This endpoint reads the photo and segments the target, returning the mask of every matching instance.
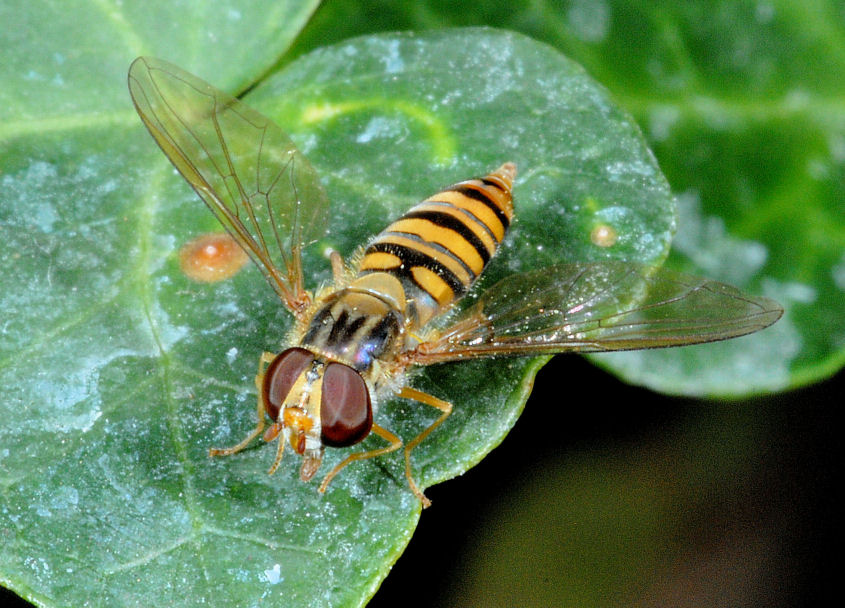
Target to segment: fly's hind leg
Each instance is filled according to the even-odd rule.
[[[257,416],[257,423],[255,428],[244,440],[233,446],[226,448],[209,448],[209,457],[218,456],[226,456],[234,454],[242,450],[264,431],[265,425],[265,411],[262,388],[264,375],[266,367],[275,357],[275,354],[268,352],[263,352],[259,360],[259,367],[255,382],[258,393]],[[278,433],[277,429],[273,435],[277,422],[266,431],[265,439],[272,434],[269,440],[272,440]]]
[[[453,407],[451,403],[437,398],[421,391],[405,386],[398,394],[399,397],[410,399],[436,408],[442,412],[436,420],[405,446],[404,452],[405,460],[406,477],[410,487],[413,492],[421,501],[424,509],[430,506],[431,502],[418,487],[412,475],[410,459],[410,453],[417,446],[436,428],[445,421],[447,417],[451,414]]]

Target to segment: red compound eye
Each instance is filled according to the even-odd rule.
[[[279,414],[284,402],[300,374],[310,366],[314,359],[314,355],[305,349],[299,348],[291,348],[279,354],[266,369],[263,382],[263,398],[267,415],[274,420],[278,420]]]
[[[333,447],[345,447],[350,446],[364,439],[369,433],[372,427],[372,411],[368,388],[360,374],[350,367],[339,363],[329,363],[325,369],[322,382],[321,413],[321,437],[323,444]]]

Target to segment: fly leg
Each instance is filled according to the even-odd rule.
[[[259,360],[259,367],[255,382],[258,393],[257,414],[257,424],[255,428],[244,440],[233,446],[226,448],[209,448],[209,457],[218,456],[226,456],[234,454],[242,450],[264,431],[265,425],[265,409],[263,401],[263,382],[266,366],[275,358],[275,354],[268,352],[263,352]],[[273,433],[278,423],[274,423],[267,432],[265,439],[269,441],[278,434],[278,430]],[[271,435],[269,439],[266,438]]]
[[[332,270],[333,278],[336,287],[338,288],[346,282],[345,278],[346,272],[342,256],[336,250],[332,250],[329,255]]]
[[[421,501],[424,509],[430,506],[431,502],[418,487],[413,478],[411,469],[410,456],[411,451],[418,445],[436,428],[445,421],[447,417],[451,414],[453,407],[451,403],[437,398],[421,391],[405,386],[398,394],[399,397],[410,399],[436,408],[442,412],[439,417],[416,437],[406,445],[404,450],[406,475],[410,488],[413,492]]]
[[[335,466],[326,476],[323,480],[319,488],[320,493],[324,493],[332,479],[345,467],[352,462],[371,458],[395,451],[402,446],[402,440],[397,436],[376,424],[373,424],[371,431],[389,443],[389,445],[384,447],[368,451],[355,453],[351,454]]]

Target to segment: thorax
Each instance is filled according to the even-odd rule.
[[[300,341],[301,346],[329,359],[344,363],[366,376],[378,360],[390,360],[404,349],[406,337],[405,297],[401,285],[394,277],[381,273],[359,276],[350,285],[331,294],[318,306]]]

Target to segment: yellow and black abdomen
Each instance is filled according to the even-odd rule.
[[[406,300],[413,305],[416,324],[421,325],[447,308],[466,293],[482,272],[502,241],[513,217],[511,190],[517,167],[511,163],[506,163],[489,175],[455,184],[421,202],[379,234],[366,249],[360,268],[360,274],[383,272],[396,276],[404,286]]]

